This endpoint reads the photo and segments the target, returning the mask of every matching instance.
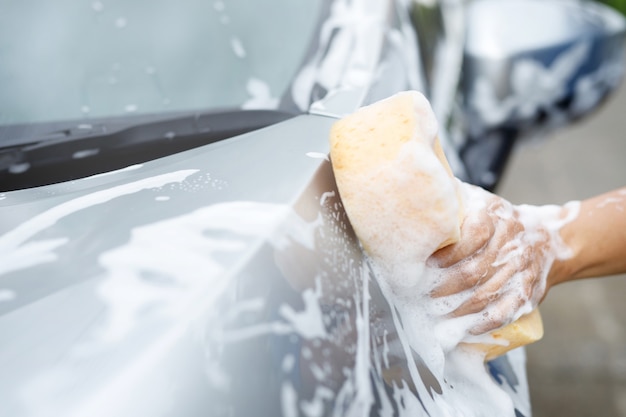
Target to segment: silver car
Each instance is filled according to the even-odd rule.
[[[428,92],[441,120],[453,120],[458,73],[434,89],[433,69],[442,64],[424,59],[429,46],[417,29],[426,19],[415,2],[398,0],[132,1],[51,2],[28,0],[1,6],[0,32],[0,416],[216,416],[439,415],[452,388],[437,379],[408,346],[395,310],[388,304],[361,253],[342,206],[327,156],[329,128],[337,118],[398,91],[412,89]],[[510,400],[511,415],[531,415],[522,350],[488,363],[492,380]],[[460,149],[474,149],[442,131],[452,165],[461,179],[492,180],[488,171],[475,173]],[[463,51],[452,34],[445,39],[447,51]],[[427,13],[442,14],[436,6]]]

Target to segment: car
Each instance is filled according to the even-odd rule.
[[[386,300],[352,230],[335,184],[329,157],[328,133],[336,119],[402,90],[430,91],[412,2],[402,0],[212,1],[69,2],[61,5],[31,0],[12,4],[0,16],[0,81],[0,268],[0,416],[229,416],[405,415],[439,415],[457,391],[436,377],[409,345],[396,311]],[[522,350],[487,363],[492,382],[512,415],[531,415]],[[449,153],[451,164],[461,179],[484,178],[467,172],[468,163],[453,151]],[[451,110],[431,96],[442,120]],[[468,408],[482,406],[467,398]]]

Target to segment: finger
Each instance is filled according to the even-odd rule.
[[[500,201],[496,201],[490,205],[489,210],[477,211],[474,215],[466,217],[461,232],[462,239],[459,243],[448,246],[436,252],[428,261],[430,266],[448,269],[455,267],[469,269],[468,273],[462,273],[461,277],[468,278],[469,274],[475,273],[474,263],[460,264],[471,257],[476,259],[478,263],[483,263],[490,266],[506,244],[512,240],[514,236],[523,231],[523,225],[516,219],[502,219],[497,213],[504,204]],[[469,289],[472,284],[464,286]],[[482,270],[487,269],[483,266]]]
[[[546,263],[543,261],[544,255],[544,248],[536,249],[536,253],[529,255],[533,258],[529,258],[528,262],[530,264],[528,268],[529,274],[525,283],[524,290],[524,294],[533,304],[537,305],[542,302],[548,290],[546,277],[548,272]]]
[[[477,313],[487,309],[490,304],[494,304],[502,292],[503,288],[510,279],[517,271],[517,265],[507,264],[500,269],[488,280],[475,290],[469,298],[450,314],[454,316],[460,316]]]
[[[473,335],[480,335],[500,328],[511,323],[519,310],[527,301],[511,292],[498,299],[498,302],[483,312],[477,325],[470,328],[469,333]]]
[[[441,276],[440,280],[440,284],[436,285],[430,292],[430,296],[436,298],[460,293],[475,287],[488,279],[494,272],[490,262],[485,262],[485,259],[469,258],[462,262],[458,263],[451,267],[440,271]]]
[[[457,243],[445,247],[434,253],[428,261],[429,266],[433,266],[441,268],[447,268],[467,258],[481,249],[486,246],[496,231],[491,218],[485,211],[480,211],[470,215],[466,216],[461,227],[461,240]]]
[[[496,253],[498,258],[504,258],[504,255],[515,250],[520,247],[520,242],[515,238],[524,232],[524,225],[515,217],[507,219],[498,219],[496,229],[493,237],[490,241],[487,250]]]
[[[440,284],[435,286],[429,294],[433,297],[441,297],[459,293],[476,287],[486,281],[491,279],[500,267],[494,267],[495,262],[500,253],[501,248],[507,240],[508,226],[496,228],[492,221],[486,222],[492,227],[486,227],[482,228],[485,232],[479,240],[485,241],[479,249],[469,257],[448,267],[441,270]]]

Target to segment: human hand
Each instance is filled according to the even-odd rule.
[[[461,229],[461,241],[442,249],[430,257],[427,264],[434,270],[436,278],[430,295],[447,309],[449,317],[474,316],[469,329],[470,334],[478,335],[503,326],[532,311],[545,296],[550,286],[546,278],[555,259],[567,256],[567,248],[562,244],[558,231],[566,220],[568,210],[567,206],[516,206],[504,199],[477,187],[461,183],[464,199],[466,216]]]

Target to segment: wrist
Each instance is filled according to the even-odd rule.
[[[547,284],[548,288],[553,286],[576,278],[579,271],[579,266],[582,250],[576,231],[576,222],[580,209],[580,202],[571,202],[561,207],[560,217],[561,223],[554,232],[553,245],[555,248],[555,259],[550,268],[547,278]]]
[[[546,291],[552,287],[556,285],[567,281],[571,279],[575,275],[571,267],[568,259],[555,259],[550,269],[546,279]]]

